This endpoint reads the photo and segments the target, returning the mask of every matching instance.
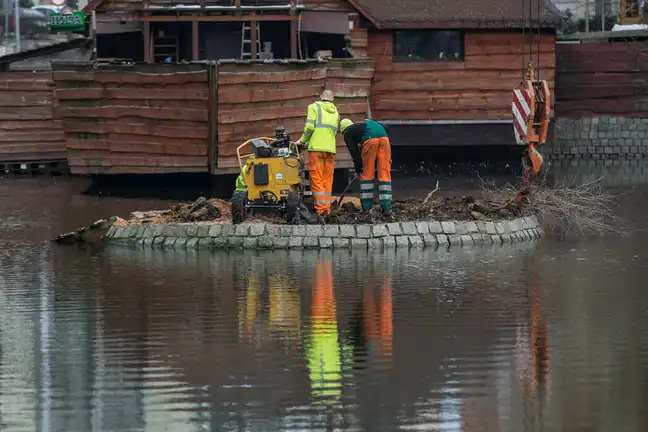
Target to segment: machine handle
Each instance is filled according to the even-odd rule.
[[[237,147],[237,156],[239,164],[241,170],[243,169],[242,158],[246,158],[251,156],[254,154],[252,153],[246,154],[242,156],[241,157],[240,151],[243,147],[247,145],[251,142],[255,140],[274,141],[274,138],[262,137],[258,137],[260,138],[252,138],[244,142],[244,143]]]

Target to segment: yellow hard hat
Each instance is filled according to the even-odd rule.
[[[349,126],[353,124],[353,121],[347,118],[343,119],[342,119],[340,123],[340,131],[343,133]]]

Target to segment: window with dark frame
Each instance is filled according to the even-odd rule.
[[[445,62],[462,62],[464,59],[464,32],[460,30],[405,30],[401,31],[395,31],[393,35],[393,62],[432,62],[436,61]]]

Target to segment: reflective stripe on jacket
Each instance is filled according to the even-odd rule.
[[[303,144],[308,144],[308,150],[314,152],[319,152],[336,153],[336,135],[338,130],[339,120],[339,114],[335,106],[332,102],[320,101],[309,105],[307,119],[305,126],[303,135],[300,140]]]

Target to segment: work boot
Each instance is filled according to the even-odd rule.
[[[320,223],[324,225],[325,224],[326,224],[329,218],[329,213],[328,211],[324,211],[323,213],[319,215]]]

